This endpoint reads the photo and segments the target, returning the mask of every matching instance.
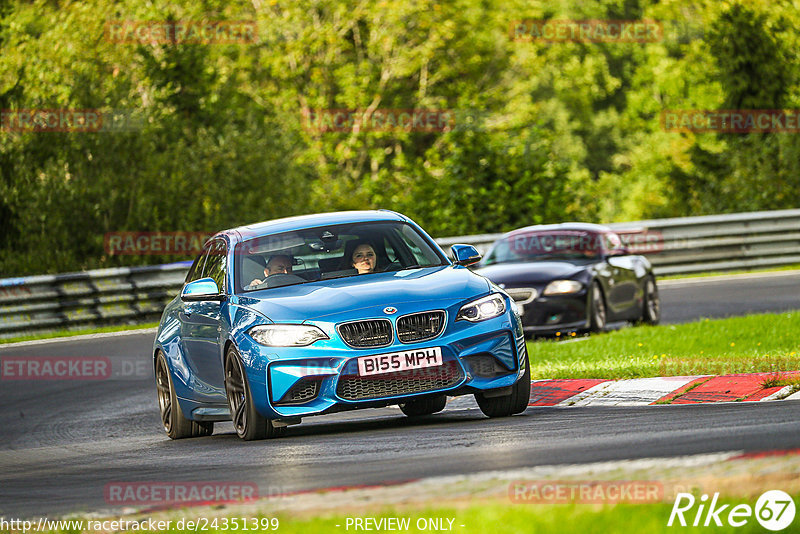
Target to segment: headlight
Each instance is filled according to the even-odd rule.
[[[329,339],[327,335],[316,326],[308,325],[276,324],[269,325],[261,325],[251,328],[248,333],[257,343],[268,346],[280,347],[299,346],[306,346],[322,339]]]
[[[545,295],[559,295],[576,293],[583,288],[583,284],[573,280],[555,280],[548,284],[543,293]]]
[[[505,301],[502,295],[498,293],[495,293],[471,302],[461,307],[457,315],[456,320],[466,320],[472,322],[478,322],[500,316],[506,311],[506,306]]]

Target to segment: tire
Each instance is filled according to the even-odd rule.
[[[481,393],[476,393],[475,398],[482,412],[487,416],[491,418],[500,417],[506,417],[515,414],[524,412],[527,408],[530,398],[531,385],[530,372],[530,366],[526,356],[525,363],[525,370],[522,378],[515,383],[512,387],[512,394],[499,397],[486,397]]]
[[[433,414],[441,411],[445,408],[447,400],[446,395],[439,395],[437,396],[424,398],[415,400],[399,405],[400,409],[406,416],[413,417]]]
[[[225,361],[225,388],[232,421],[237,434],[242,439],[246,441],[277,437],[285,434],[286,427],[276,428],[271,421],[258,414],[253,401],[252,390],[249,385],[242,361],[236,349],[231,345],[227,351]]]
[[[660,298],[656,282],[654,276],[648,276],[645,281],[644,298],[641,322],[648,324],[654,325],[659,323],[661,310],[660,303]]]
[[[163,428],[170,439],[179,439],[193,437],[210,436],[213,432],[214,422],[200,422],[189,420],[184,416],[176,395],[174,385],[164,353],[159,351],[157,355],[155,367],[155,377],[160,414]]]
[[[589,316],[590,330],[593,332],[601,332],[605,329],[607,322],[607,309],[603,293],[599,283],[595,281],[592,284],[590,294]]]

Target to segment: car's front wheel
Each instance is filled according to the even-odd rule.
[[[654,277],[648,276],[645,282],[644,302],[643,303],[642,322],[649,324],[658,324],[660,320],[660,299],[657,286]]]
[[[429,397],[415,400],[399,405],[402,412],[407,416],[411,417],[429,415],[442,411],[446,405],[447,399],[446,395],[438,395],[440,396]]]
[[[601,332],[606,328],[607,316],[606,305],[602,290],[599,283],[595,281],[592,283],[589,297],[590,301],[589,311],[590,317],[590,330],[593,332]]]
[[[530,365],[526,358],[524,362],[525,370],[522,378],[515,383],[512,387],[512,394],[503,396],[492,396],[488,397],[482,393],[476,393],[475,398],[482,412],[489,417],[504,417],[523,412],[527,407],[530,399],[531,385]]]
[[[156,358],[155,375],[159,407],[163,429],[171,439],[206,436],[213,434],[214,422],[199,422],[190,420],[185,417],[178,402],[173,383],[164,353],[159,351]]]
[[[227,350],[225,362],[225,389],[233,424],[238,436],[244,440],[257,440],[268,438],[277,437],[285,433],[286,427],[275,427],[272,422],[259,414],[254,405],[252,391],[249,385],[242,361],[235,347],[231,345]]]

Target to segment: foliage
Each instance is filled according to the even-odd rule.
[[[308,0],[301,2],[278,0],[176,2],[11,0],[0,3],[0,110],[51,109],[127,110],[125,127],[97,132],[16,132],[0,127],[0,277],[182,259],[162,256],[108,256],[103,248],[103,234],[118,231],[211,231],[256,221],[325,210],[387,208],[409,214],[436,236],[505,231],[528,224],[574,220],[606,222],[653,217],[796,207],[800,198],[800,141],[789,133],[751,134],[671,133],[660,128],[661,109],[791,108],[798,106],[798,15],[789,4],[749,0],[740,2],[621,0],[594,2],[526,0]],[[510,22],[523,19],[650,19],[664,22],[664,39],[647,43],[514,41],[509,35]],[[257,40],[244,44],[120,43],[106,38],[106,23],[115,20],[158,21],[251,20],[257,23]],[[456,122],[448,131],[358,130],[323,132],[309,128],[303,113],[323,109],[354,109],[368,115],[380,109],[426,109],[453,111]]]

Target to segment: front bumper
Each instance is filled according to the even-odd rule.
[[[400,404],[414,398],[434,394],[458,395],[512,386],[522,374],[521,363],[527,356],[521,325],[513,312],[508,311],[503,316],[475,324],[464,321],[448,322],[442,335],[432,340],[416,343],[394,343],[387,347],[367,349],[353,349],[334,339],[299,348],[273,348],[245,342],[239,348],[245,362],[256,409],[268,419],[310,416],[345,410]],[[440,366],[362,377],[358,376],[357,357],[421,349],[439,346],[444,364]]]
[[[522,305],[522,320],[524,332],[528,335],[547,334],[572,330],[584,329],[589,327],[589,318],[587,312],[588,293],[585,289],[577,293],[569,295],[547,296],[549,297],[540,296],[532,301]]]

